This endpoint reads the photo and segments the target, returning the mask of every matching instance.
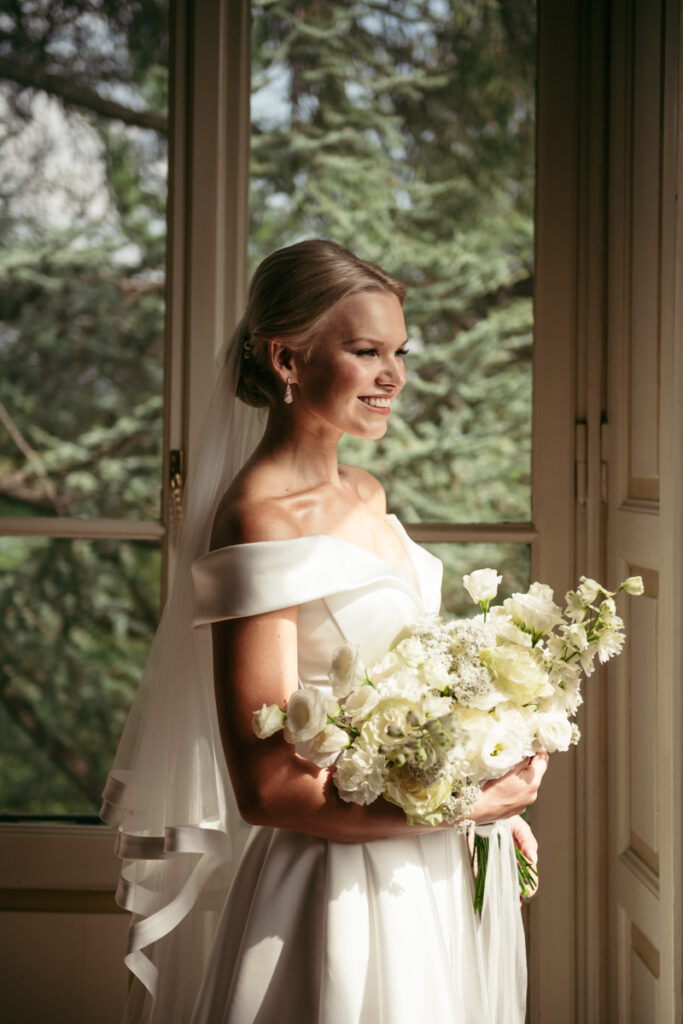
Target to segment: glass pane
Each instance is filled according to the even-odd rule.
[[[251,264],[275,248],[308,236],[329,237],[382,264],[409,285],[406,316],[412,353],[408,358],[410,379],[383,442],[345,441],[341,458],[365,465],[383,480],[391,509],[405,521],[489,522],[530,520],[530,472],[534,177],[536,0],[493,4],[486,0],[378,0],[353,2],[277,0],[253,5],[251,224]]]
[[[0,83],[0,156],[0,515],[38,515],[158,517],[161,471],[166,171],[167,4],[158,0],[116,4],[70,0],[18,0],[1,14],[3,79]]]
[[[503,578],[494,604],[499,604],[513,593],[527,590],[530,584],[530,560],[531,550],[529,545],[506,543],[439,543],[423,545],[443,561],[444,569],[441,614],[445,617],[466,617],[479,613],[479,607],[473,604],[462,583],[462,576],[480,568],[495,568]]]
[[[97,813],[100,794],[133,695],[138,684],[158,618],[160,595],[160,551],[157,545],[138,542],[66,540],[35,538],[0,538],[0,707],[0,813]]]

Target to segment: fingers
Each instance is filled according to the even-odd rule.
[[[511,818],[511,828],[513,839],[516,845],[522,853],[532,864],[536,865],[538,858],[538,844],[533,832],[527,822],[517,814]]]

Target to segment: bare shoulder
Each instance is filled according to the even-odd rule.
[[[285,504],[275,499],[270,499],[253,492],[251,488],[238,485],[229,489],[219,503],[211,531],[211,549],[240,544],[267,541],[292,539],[301,535],[300,527],[295,517]]]
[[[376,512],[382,515],[386,514],[386,496],[382,484],[370,473],[358,467],[346,465],[340,468],[349,481],[353,483],[361,500],[366,503]]]

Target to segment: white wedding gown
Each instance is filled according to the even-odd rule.
[[[366,843],[337,843],[291,831],[262,827],[253,830],[223,912],[193,1019],[194,1024],[413,1024],[419,1020],[450,1024],[520,1024],[524,1019],[526,979],[524,940],[517,892],[515,860],[509,828],[503,823],[493,826],[485,908],[480,921],[472,912],[472,884],[466,840],[449,829]],[[392,566],[362,547],[327,535],[240,545],[214,551],[194,562],[197,625],[299,605],[298,660],[301,686],[325,686],[332,650],[345,640],[359,645],[361,658],[369,664],[387,649],[399,630],[425,613],[439,611],[442,564],[410,539],[395,518],[388,517],[406,548],[406,565]]]

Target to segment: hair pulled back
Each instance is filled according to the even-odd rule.
[[[272,405],[280,398],[281,383],[271,366],[268,342],[274,338],[285,339],[290,350],[308,357],[314,348],[321,329],[336,303],[352,294],[364,291],[381,291],[393,293],[403,306],[406,287],[375,264],[356,257],[352,252],[330,241],[314,239],[300,242],[274,252],[259,265],[250,283],[246,311],[233,336],[229,351],[237,350],[237,397],[250,406],[261,407]]]

